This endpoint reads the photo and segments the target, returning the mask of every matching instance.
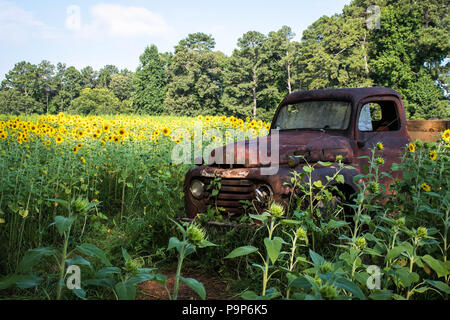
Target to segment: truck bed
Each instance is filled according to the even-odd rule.
[[[407,120],[407,127],[408,133],[412,141],[418,140],[432,142],[438,140],[441,133],[446,130],[450,128],[450,121],[446,120]]]

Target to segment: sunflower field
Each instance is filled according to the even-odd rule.
[[[1,233],[0,274],[12,272],[17,266],[19,259],[27,249],[48,245],[56,241],[57,235],[48,228],[60,211],[58,203],[48,199],[72,199],[81,198],[100,203],[95,214],[83,220],[77,230],[79,238],[90,231],[112,233],[115,226],[138,211],[144,215],[159,215],[162,207],[165,215],[173,216],[183,212],[183,180],[189,164],[173,165],[170,157],[172,148],[184,140],[193,138],[194,124],[201,122],[204,136],[209,128],[238,130],[250,137],[257,136],[270,127],[267,123],[240,119],[234,117],[200,116],[196,118],[119,116],[115,117],[85,117],[60,114],[37,117],[19,118],[6,117],[0,118],[0,223]],[[215,145],[224,143],[224,137],[212,136],[207,138]]]
[[[184,142],[206,154],[212,148],[228,143],[230,138],[235,140],[266,135],[271,126],[267,122],[221,116],[178,117],[100,116],[88,117],[61,114],[20,118],[0,115],[0,297],[10,299],[137,299],[139,291],[138,283],[155,282],[165,286],[169,299],[177,299],[181,280],[204,300],[207,294],[203,285],[193,278],[182,278],[182,265],[196,274],[214,273],[232,286],[230,296],[248,299],[448,299],[450,273],[448,232],[450,209],[450,130],[444,131],[437,142],[415,141],[404,147],[403,159],[388,172],[382,172],[384,146],[379,142],[372,151],[368,171],[358,177],[360,192],[347,202],[336,206],[325,202],[333,188],[311,180],[315,164],[307,164],[302,174],[292,174],[292,187],[302,188],[302,193],[291,196],[288,207],[273,203],[262,215],[245,215],[241,228],[218,229],[203,223],[205,217],[219,218],[220,212],[207,212],[192,223],[179,224],[175,219],[184,215],[183,177],[194,162],[176,164],[171,151]],[[65,285],[66,270],[79,265],[83,269],[82,287],[71,289]],[[392,183],[393,194],[384,194],[380,180],[394,171],[403,171],[403,178]],[[166,276],[153,270],[175,270],[176,274],[172,295],[168,290]],[[337,159],[335,175],[327,178],[338,181],[344,164]],[[248,224],[252,218],[258,224]],[[196,135],[202,136],[200,145]]]

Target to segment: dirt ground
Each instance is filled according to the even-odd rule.
[[[236,299],[236,297],[233,298],[231,289],[226,282],[217,279],[209,275],[190,274],[189,272],[180,274],[186,278],[193,278],[202,283],[205,288],[207,300],[225,300]],[[164,286],[154,281],[147,281],[139,284],[139,292],[137,296],[137,300],[168,300],[168,296]],[[178,300],[200,300],[201,298],[191,289],[181,281],[178,293]],[[172,295],[175,279],[176,272],[161,272],[167,276],[167,287]]]

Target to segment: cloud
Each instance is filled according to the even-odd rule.
[[[17,43],[22,43],[26,42],[31,38],[53,39],[61,35],[53,28],[48,26],[44,23],[34,17],[33,13],[22,9],[9,2],[0,1],[0,39],[3,41],[9,41]]]
[[[107,4],[103,3],[90,7],[91,21],[86,24],[83,23],[83,17],[81,14],[81,22],[78,28],[76,14],[77,10],[72,6],[69,10],[75,14],[72,17],[69,15],[66,21],[66,25],[77,34],[84,37],[96,37],[100,36],[119,37],[161,36],[167,34],[169,28],[163,17],[159,14],[153,12],[143,7],[125,6],[114,4]]]

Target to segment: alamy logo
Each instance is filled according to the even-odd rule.
[[[372,265],[367,267],[367,273],[371,275],[371,276],[367,279],[366,284],[369,290],[378,289],[378,291],[381,287],[381,272],[379,267],[375,265]]]
[[[70,30],[75,31],[77,31],[81,29],[81,12],[80,7],[75,5],[72,5],[67,8],[67,10],[66,27]]]
[[[75,265],[70,265],[72,266],[69,266],[66,272],[66,275],[71,274],[67,279],[66,284],[67,288],[71,290],[76,289],[81,289],[81,272],[80,267],[79,267]]]
[[[279,130],[272,130],[269,136],[267,130],[259,133],[259,137],[249,137],[247,133],[238,130],[228,129],[224,131],[214,128],[204,128],[203,123],[200,121],[195,123],[192,137],[188,136],[173,148],[171,154],[171,159],[173,164],[207,164],[246,165],[258,165],[261,175],[272,175],[277,174],[279,167]],[[181,134],[185,131],[183,128],[173,134]],[[199,158],[202,162],[198,162]]]
[[[366,13],[370,15],[366,21],[367,27],[370,30],[376,29],[380,29],[381,27],[381,10],[379,6],[376,5],[372,5],[367,8]]]

